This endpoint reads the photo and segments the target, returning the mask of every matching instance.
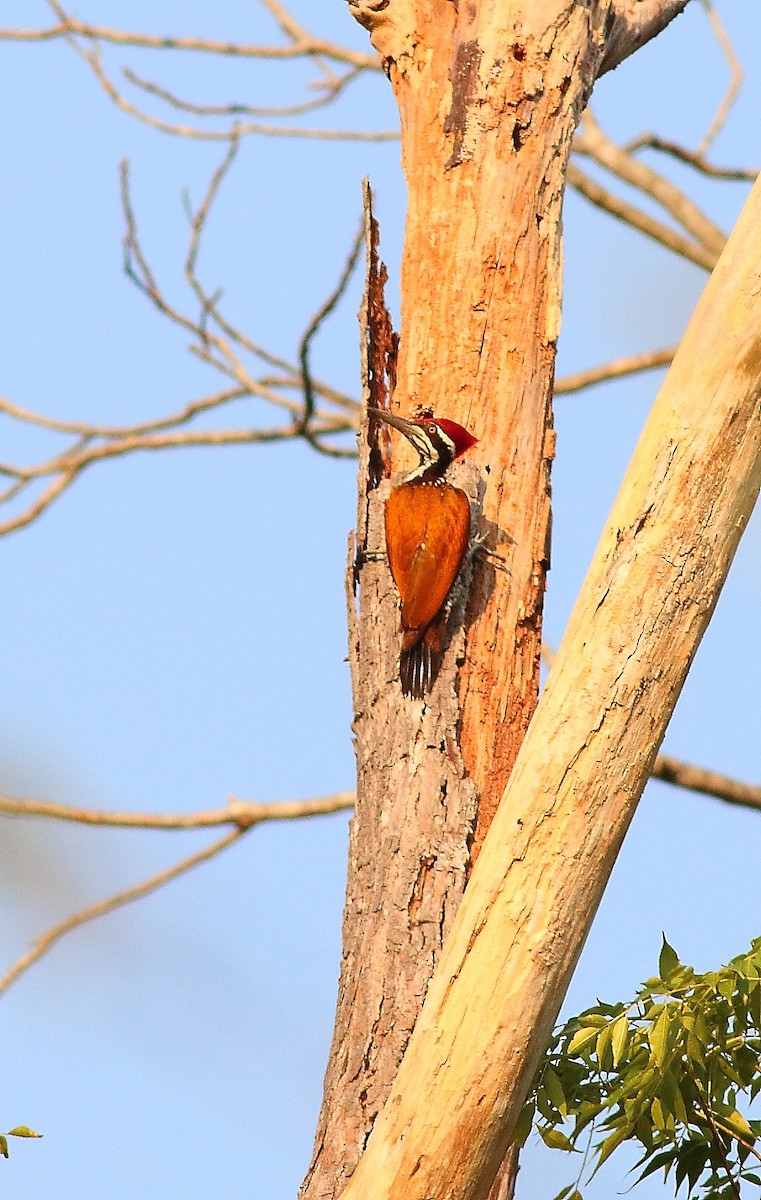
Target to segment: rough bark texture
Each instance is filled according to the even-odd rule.
[[[608,877],[695,652],[712,613],[761,486],[761,190],[759,181],[704,293],[648,421],[586,579],[504,797],[469,884],[388,1101],[343,1200],[483,1200],[504,1153]]]
[[[377,299],[377,261],[370,264],[367,389],[377,389],[390,365],[394,407],[408,415],[418,403],[465,425],[481,440],[451,477],[471,498],[475,528],[504,561],[496,564],[479,555],[469,563],[453,599],[450,646],[427,704],[403,699],[397,681],[397,600],[386,564],[361,557],[351,579],[361,606],[349,640],[354,687],[359,799],[351,833],[342,972],[335,1031],[312,1165],[303,1188],[304,1200],[335,1200],[353,1171],[397,1071],[472,865],[508,779],[537,700],[542,606],[549,546],[549,473],[553,450],[551,389],[560,316],[561,209],[564,175],[573,132],[614,34],[616,61],[658,30],[687,0],[588,0],[349,0],[382,56],[399,105],[409,201],[402,272],[402,329],[398,355]],[[384,447],[368,448],[361,434],[358,548],[382,551],[382,510],[393,468]],[[508,1175],[499,1195],[512,1191]]]
[[[383,508],[390,486],[388,436],[379,430],[378,444],[368,445],[366,424],[360,431],[360,483],[356,539],[352,539],[348,575],[351,661],[356,715],[354,725],[358,773],[357,803],[350,833],[348,884],[343,933],[344,951],[334,1033],[313,1160],[302,1189],[305,1197],[336,1197],[355,1166],[374,1121],[384,1103],[421,1006],[428,983],[465,886],[469,842],[476,810],[475,790],[468,781],[454,734],[458,712],[452,686],[439,685],[437,707],[402,701],[396,680],[399,648],[397,598],[385,559],[374,561],[383,550]],[[377,259],[377,233],[366,196],[368,247],[368,282],[361,316],[365,398],[374,406],[386,408],[395,373],[396,342],[383,301],[385,270]],[[462,656],[462,588],[449,622],[456,631],[448,656]],[[466,468],[458,472],[460,486],[472,491],[478,477]],[[360,579],[361,614],[354,611]]]

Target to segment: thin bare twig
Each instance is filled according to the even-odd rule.
[[[66,934],[90,921],[109,913],[133,901],[144,898],[188,871],[215,856],[245,835],[247,828],[236,827],[207,847],[184,858],[173,866],[157,873],[140,883],[116,893],[104,900],[88,906],[52,927],[36,940],[32,947],[0,978],[0,995],[58,942]]]
[[[316,129],[297,126],[235,121],[234,125],[219,129],[199,128],[193,125],[168,122],[153,116],[129,100],[119,89],[104,69],[98,48],[89,49],[73,41],[73,48],[89,66],[95,78],[109,99],[123,112],[151,128],[167,134],[201,141],[226,142],[235,134],[240,137],[249,135],[343,142],[386,142],[399,140],[398,130],[377,131],[357,130]]]
[[[652,132],[645,132],[625,145],[623,149],[628,153],[647,148],[665,153],[692,167],[708,177],[729,181],[754,182],[758,175],[758,168],[724,168],[711,163],[703,154],[689,150],[677,143],[664,139]]]
[[[686,1057],[684,1063],[684,1068],[692,1083],[701,1109],[706,1121],[711,1139],[720,1157],[731,1190],[737,1200],[741,1200],[741,1195],[739,1187],[732,1174],[726,1151],[719,1135],[710,1106],[693,1072]]]
[[[363,69],[378,71],[382,68],[379,56],[360,52],[311,36],[304,30],[287,45],[266,45],[221,41],[215,39],[146,34],[116,29],[80,21],[66,13],[59,4],[50,4],[59,19],[57,24],[44,28],[16,29],[0,28],[0,40],[27,42],[55,40],[74,36],[115,45],[138,48],[197,52],[230,57],[276,59],[321,58]],[[272,5],[266,4],[268,10],[273,11]]]
[[[354,792],[344,791],[322,797],[280,802],[260,802],[229,797],[227,805],[221,808],[184,813],[158,814],[100,810],[0,795],[0,814],[18,817],[38,816],[79,824],[151,830],[183,830],[213,827],[223,825],[234,825],[243,830],[268,821],[288,821],[335,813],[354,807]]]
[[[179,411],[151,421],[124,426],[101,425],[84,422],[58,420],[19,406],[4,397],[0,397],[0,411],[20,421],[56,432],[78,434],[88,439],[94,438],[128,437],[162,430],[185,424],[196,416],[249,395],[249,390],[240,387],[217,392],[186,405]],[[284,379],[282,386],[289,386]],[[269,386],[275,387],[274,379]]]
[[[335,287],[309,323],[300,343],[299,352],[304,399],[303,416],[296,424],[294,431],[311,439],[310,426],[315,410],[315,390],[309,360],[311,345],[322,324],[334,309],[344,294],[356,267],[365,239],[364,221],[363,217],[339,279]]]
[[[726,236],[682,190],[660,173],[634,158],[604,134],[589,108],[584,115],[581,131],[574,138],[574,149],[577,154],[588,156],[605,169],[651,198],[669,213],[697,243],[717,258],[726,243]]]
[[[127,67],[122,71],[128,81],[148,94],[155,96],[171,107],[202,117],[226,116],[238,120],[242,117],[281,117],[302,115],[322,108],[333,102],[346,87],[357,78],[361,68],[354,67],[329,82],[321,81],[315,85],[323,93],[313,99],[290,105],[272,106],[256,106],[239,103],[220,105],[201,104],[185,100],[154,82],[144,79]]]
[[[128,164],[122,163],[121,186],[125,223],[124,270],[130,280],[162,315],[191,336],[190,352],[226,377],[233,384],[183,406],[179,411],[127,426],[109,426],[89,422],[56,420],[0,397],[0,413],[20,422],[73,438],[67,447],[32,465],[0,463],[0,472],[9,482],[0,492],[0,503],[11,504],[36,482],[50,480],[26,508],[0,524],[0,536],[24,527],[41,515],[85,469],[93,463],[135,452],[194,447],[270,443],[302,436],[321,454],[353,458],[355,449],[334,442],[356,429],[358,402],[310,374],[308,398],[304,392],[304,340],[308,348],[326,315],[333,310],[345,291],[353,259],[344,268],[340,279],[302,339],[298,361],[291,363],[271,353],[234,325],[220,311],[220,290],[210,293],[201,282],[197,269],[202,237],[221,186],[233,162],[239,142],[234,135],[221,163],[213,174],[198,209],[190,215],[190,235],[184,267],[186,281],[199,307],[199,314],[190,317],[166,296],[140,243],[130,192]],[[200,430],[184,428],[200,416],[236,401],[261,400],[288,415],[288,421],[278,425],[248,424],[245,428]],[[258,379],[249,368],[243,356],[256,358],[270,371]]]
[[[139,883],[84,908],[53,926],[37,939],[32,946],[0,979],[0,995],[68,933],[131,902],[145,897],[220,853],[240,839],[253,827],[266,821],[293,820],[334,813],[350,808],[354,801],[353,793],[344,792],[324,797],[280,803],[260,803],[240,800],[230,797],[226,808],[191,814],[150,814],[110,813],[62,805],[0,797],[0,813],[19,816],[43,816],[85,824],[150,829],[189,829],[229,824],[234,825],[221,838]]]
[[[741,88],[743,79],[743,69],[719,16],[710,0],[700,0],[706,12],[715,37],[723,53],[730,72],[730,81],[724,97],[709,127],[697,148],[699,154],[704,154],[710,147],[718,134],[724,126]]]
[[[676,346],[616,359],[602,365],[563,376],[556,380],[554,387],[554,395],[573,393],[603,382],[670,365],[676,351]]]
[[[660,221],[646,214],[635,206],[619,198],[591,178],[572,162],[568,166],[567,178],[569,183],[592,203],[659,242],[667,248],[709,271],[713,269],[718,257],[716,253],[710,252],[703,246],[685,237]]]
[[[706,770],[692,765],[670,756],[661,754],[657,757],[652,773],[652,777],[688,790],[700,792],[733,805],[761,810],[761,786],[741,782],[718,772]]]

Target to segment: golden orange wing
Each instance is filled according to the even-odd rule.
[[[425,484],[413,483],[402,485],[391,492],[385,508],[386,542],[390,568],[401,599],[401,621],[403,629],[423,634],[442,608],[460,569],[470,538],[470,507],[466,494],[446,483]]]

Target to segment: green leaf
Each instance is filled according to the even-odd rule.
[[[667,1150],[661,1152],[653,1157],[634,1183],[638,1183],[658,1170],[664,1168],[664,1182],[676,1158],[677,1152],[676,1147],[672,1147]]]
[[[11,1136],[26,1138],[40,1138],[44,1135],[35,1132],[26,1126],[18,1126],[8,1131],[8,1135]]]
[[[4,1135],[0,1134],[0,1155],[7,1159],[9,1155],[7,1139]]]
[[[596,1042],[595,1051],[598,1062],[601,1068],[606,1069],[611,1064],[605,1062],[606,1056],[611,1044],[611,1026],[607,1025],[599,1031]]]
[[[761,984],[755,983],[750,990],[748,998],[748,1007],[754,1026],[755,1030],[761,1030]]]
[[[625,1014],[616,1019],[611,1028],[611,1038],[614,1067],[618,1066],[625,1054],[629,1040],[629,1024],[627,1016]]]
[[[710,1155],[710,1147],[705,1141],[688,1142],[680,1151],[676,1160],[675,1182],[677,1191],[683,1180],[687,1177],[689,1192],[693,1191],[700,1176],[706,1168]]]
[[[536,1106],[540,1114],[549,1124],[553,1125],[557,1123],[557,1111],[552,1103],[544,1085],[542,1084],[536,1088],[535,1094]]]
[[[604,1140],[597,1149],[597,1162],[593,1175],[594,1176],[602,1165],[617,1147],[631,1135],[631,1128],[628,1123],[616,1129],[607,1137]]]
[[[728,973],[722,972],[718,982],[717,989],[720,995],[728,1001],[732,1001],[736,986],[736,980],[733,973]]]
[[[703,1052],[703,1048],[694,1033],[690,1032],[687,1037],[686,1048],[688,1057],[703,1070],[705,1067],[705,1061]]]
[[[665,934],[662,935],[663,942],[659,957],[659,972],[661,980],[666,980],[669,975],[681,965],[677,953],[669,944],[666,939]]]
[[[729,1126],[736,1135],[746,1141],[755,1142],[755,1136],[750,1126],[742,1113],[736,1109],[728,1115],[722,1114],[721,1118],[722,1122]]]
[[[560,1079],[552,1066],[548,1065],[544,1072],[543,1079],[543,1083],[550,1100],[561,1116],[566,1117],[567,1113],[566,1099]]]
[[[513,1142],[519,1149],[524,1145],[531,1131],[532,1126],[535,1113],[535,1105],[533,1101],[529,1101],[523,1107],[517,1119],[513,1135]]]
[[[733,1055],[734,1064],[744,1086],[749,1086],[752,1082],[757,1074],[759,1063],[758,1055],[748,1046],[744,1044],[737,1048]]]
[[[654,1060],[657,1066],[663,1066],[666,1060],[669,1048],[669,1037],[671,1022],[668,1010],[664,1008],[649,1031],[648,1038]]]
[[[608,1024],[608,1017],[597,1010],[591,1009],[583,1013],[579,1019],[580,1023],[585,1026],[593,1027],[598,1029]]]
[[[572,1055],[596,1041],[598,1033],[598,1029],[593,1027],[580,1028],[575,1034],[568,1045],[567,1054]]]
[[[569,1152],[578,1152],[566,1136],[556,1129],[551,1127],[540,1127],[538,1131],[544,1142],[549,1148],[560,1149]]]
[[[570,1194],[574,1189],[575,1184],[571,1184],[565,1186],[554,1198],[554,1200],[567,1200]]]

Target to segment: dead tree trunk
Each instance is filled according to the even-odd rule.
[[[387,330],[369,373],[375,387],[383,358],[396,378],[392,405],[407,414],[418,404],[465,424],[480,440],[458,482],[471,493],[487,545],[503,557],[507,571],[475,559],[453,603],[452,642],[428,703],[403,700],[396,677],[396,599],[386,564],[361,560],[356,575],[361,606],[351,645],[359,792],[351,837],[342,972],[335,1031],[313,1159],[303,1190],[304,1200],[335,1200],[354,1170],[396,1074],[477,852],[509,778],[537,700],[542,607],[549,546],[549,474],[553,451],[551,392],[561,300],[561,202],[572,135],[596,78],[655,35],[688,0],[445,0],[349,0],[384,61],[399,107],[409,200],[402,271],[402,327],[398,355]],[[360,480],[360,549],[382,550],[379,516],[388,482],[369,479],[366,455]]]

